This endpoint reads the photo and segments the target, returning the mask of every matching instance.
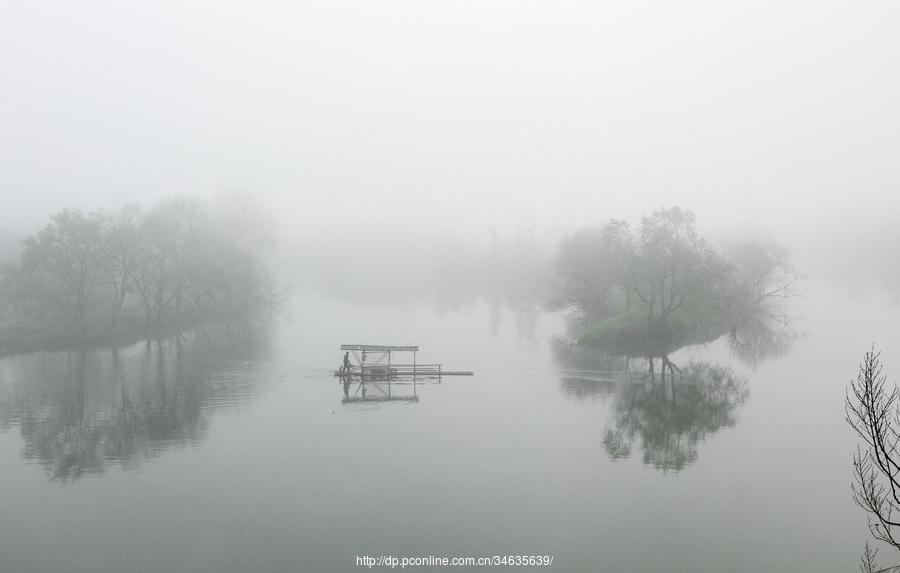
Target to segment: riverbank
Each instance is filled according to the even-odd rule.
[[[87,350],[101,348],[119,348],[143,340],[152,340],[171,337],[179,333],[213,327],[221,327],[227,330],[245,330],[270,323],[275,315],[274,311],[268,309],[257,316],[243,316],[226,319],[209,318],[202,320],[171,322],[150,328],[143,326],[122,327],[92,334],[86,337],[68,332],[55,332],[40,328],[35,322],[23,319],[12,321],[0,322],[0,356],[38,352],[48,352],[70,350]]]

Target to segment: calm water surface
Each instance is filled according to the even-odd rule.
[[[749,369],[733,358],[723,343],[681,352],[672,358],[682,365],[693,359],[731,370],[738,383],[702,392],[683,387],[665,390],[572,378],[555,365],[548,340],[562,329],[558,316],[518,313],[476,302],[453,309],[425,304],[377,307],[299,296],[289,318],[266,333],[207,332],[119,349],[22,355],[0,359],[0,553],[0,572],[141,572],[352,571],[356,555],[443,555],[552,554],[556,571],[853,571],[867,533],[863,514],[849,500],[850,457],[856,442],[843,421],[843,390],[872,341],[882,344],[887,372],[900,382],[900,313],[890,297],[870,292],[857,297],[835,288],[809,283],[793,309],[801,336],[787,354]],[[340,343],[420,344],[419,360],[477,372],[475,376],[417,385],[418,402],[342,404],[343,389],[330,374],[341,358]],[[412,394],[411,386],[393,385],[394,395]],[[879,556],[886,566],[894,556],[885,548]]]

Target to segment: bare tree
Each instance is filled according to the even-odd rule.
[[[640,230],[636,238],[636,256],[629,266],[629,273],[633,292],[646,309],[647,317],[653,328],[663,329],[671,316],[679,310],[690,309],[692,315],[701,316],[709,312],[708,306],[722,297],[722,292],[726,291],[732,268],[695,229],[695,215],[690,211],[673,207],[655,211],[642,219]]]
[[[853,457],[853,499],[867,514],[869,529],[874,537],[899,549],[898,533],[900,526],[900,453],[897,449],[900,438],[898,431],[900,427],[900,392],[895,385],[889,388],[880,363],[880,353],[872,349],[865,356],[857,377],[845,393],[845,409],[847,422],[863,440],[865,445],[858,448]]]
[[[125,302],[137,274],[141,251],[140,242],[142,238],[139,233],[141,217],[140,207],[134,205],[124,207],[121,212],[108,218],[105,222],[103,241],[103,255],[101,259],[101,268],[112,291],[110,317],[110,323],[113,331],[117,331],[120,316]]]
[[[861,573],[878,573],[878,566],[875,560],[878,549],[872,549],[867,540],[865,547],[864,552],[860,560],[860,569]]]
[[[591,319],[602,319],[627,309],[630,305],[630,286],[627,273],[629,261],[633,258],[634,242],[630,228],[624,221],[611,220],[601,227],[581,229],[563,240],[559,248],[556,261],[557,281],[557,300],[553,301],[556,307],[574,307]]]
[[[66,209],[54,216],[49,224],[37,234],[26,239],[20,261],[20,290],[36,313],[43,313],[49,308],[60,308],[64,318],[73,314],[82,338],[88,338],[91,311],[99,296],[103,224],[105,215],[100,212],[85,214],[78,210]]]

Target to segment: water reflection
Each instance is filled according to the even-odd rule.
[[[536,347],[537,341],[536,335],[538,320],[541,314],[542,306],[538,294],[534,291],[529,291],[527,287],[523,287],[521,292],[513,293],[508,292],[502,293],[496,291],[486,298],[489,307],[490,325],[490,333],[495,336],[499,333],[503,318],[503,309],[507,307],[513,317],[516,336],[519,343],[532,348]]]
[[[343,390],[342,405],[365,403],[370,404],[395,402],[418,403],[417,385],[423,382],[411,379],[400,381],[385,377],[381,379],[370,377],[363,377],[347,375],[339,376],[339,382]]]
[[[241,403],[256,394],[260,362],[266,351],[265,336],[251,329],[239,333],[216,330],[202,330],[164,340],[142,342],[122,349],[86,350],[13,356],[0,360],[0,431],[18,427],[24,441],[23,456],[41,465],[52,479],[66,481],[100,475],[111,465],[131,470],[166,451],[199,444],[208,434],[211,411]]]
[[[752,368],[756,368],[763,360],[774,358],[785,355],[799,335],[792,326],[793,319],[789,316],[769,313],[767,308],[756,308],[740,317],[727,335],[728,345],[733,355],[742,363]]]
[[[665,471],[672,470],[677,471],[697,461],[698,445],[710,435],[735,425],[738,411],[749,396],[747,380],[737,375],[729,368],[707,362],[691,362],[683,367],[680,374],[664,378],[653,378],[641,373],[566,370],[561,378],[564,391],[578,399],[612,399],[611,418],[602,433],[604,447],[609,457],[614,460],[630,457],[635,447],[640,447],[644,464]]]
[[[678,471],[698,460],[698,445],[708,436],[736,423],[737,413],[749,396],[748,381],[727,367],[709,362],[690,362],[680,367],[669,360],[667,353],[662,356],[664,366],[660,374],[653,371],[651,358],[633,358],[641,354],[628,348],[620,355],[611,354],[591,346],[572,342],[571,338],[559,338],[553,341],[553,352],[561,370],[561,390],[576,399],[612,402],[610,420],[602,432],[604,449],[612,460],[631,457],[634,448],[641,448],[643,464],[665,471]],[[794,338],[788,324],[774,329],[772,320],[751,321],[749,317],[728,334],[728,346],[739,360],[754,367],[764,358],[786,352]]]
[[[737,412],[748,396],[747,381],[726,367],[708,362],[693,362],[679,367],[669,356],[681,348],[724,338],[733,356],[746,366],[755,369],[761,361],[787,352],[797,336],[792,326],[792,318],[785,314],[777,300],[771,300],[769,295],[787,286],[758,295],[759,286],[742,288],[743,295],[730,298],[727,304],[713,312],[703,307],[688,312],[674,313],[668,321],[660,322],[631,310],[596,321],[589,311],[572,312],[567,316],[566,335],[553,340],[553,352],[561,369],[561,385],[564,392],[580,400],[589,399],[613,402],[610,423],[603,431],[605,449],[611,459],[628,458],[636,446],[641,448],[644,464],[663,470],[680,470],[697,460],[697,446],[709,435],[735,424]],[[658,372],[653,366],[656,360],[661,364]],[[768,272],[753,275],[768,276]]]
[[[679,470],[697,461],[697,445],[709,435],[734,426],[737,411],[749,395],[746,380],[737,376],[728,368],[708,363],[691,363],[685,369],[683,378],[656,383],[630,384],[622,387],[622,392],[613,409],[612,425],[604,431],[604,445],[610,457],[616,459],[628,456],[635,442],[639,442],[643,454],[643,463],[664,470]]]

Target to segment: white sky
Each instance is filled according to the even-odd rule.
[[[897,212],[900,160],[900,3],[895,1],[621,1],[366,1],[81,1],[0,0],[0,197],[0,227],[31,232],[50,213],[66,206],[109,207],[181,193],[202,194],[237,189],[256,194],[289,224],[300,230],[364,220],[393,224],[415,218],[417,228],[472,232],[529,222],[555,230],[615,216],[632,219],[658,206],[677,204],[694,209],[702,221],[763,228],[802,227],[849,211]]]

